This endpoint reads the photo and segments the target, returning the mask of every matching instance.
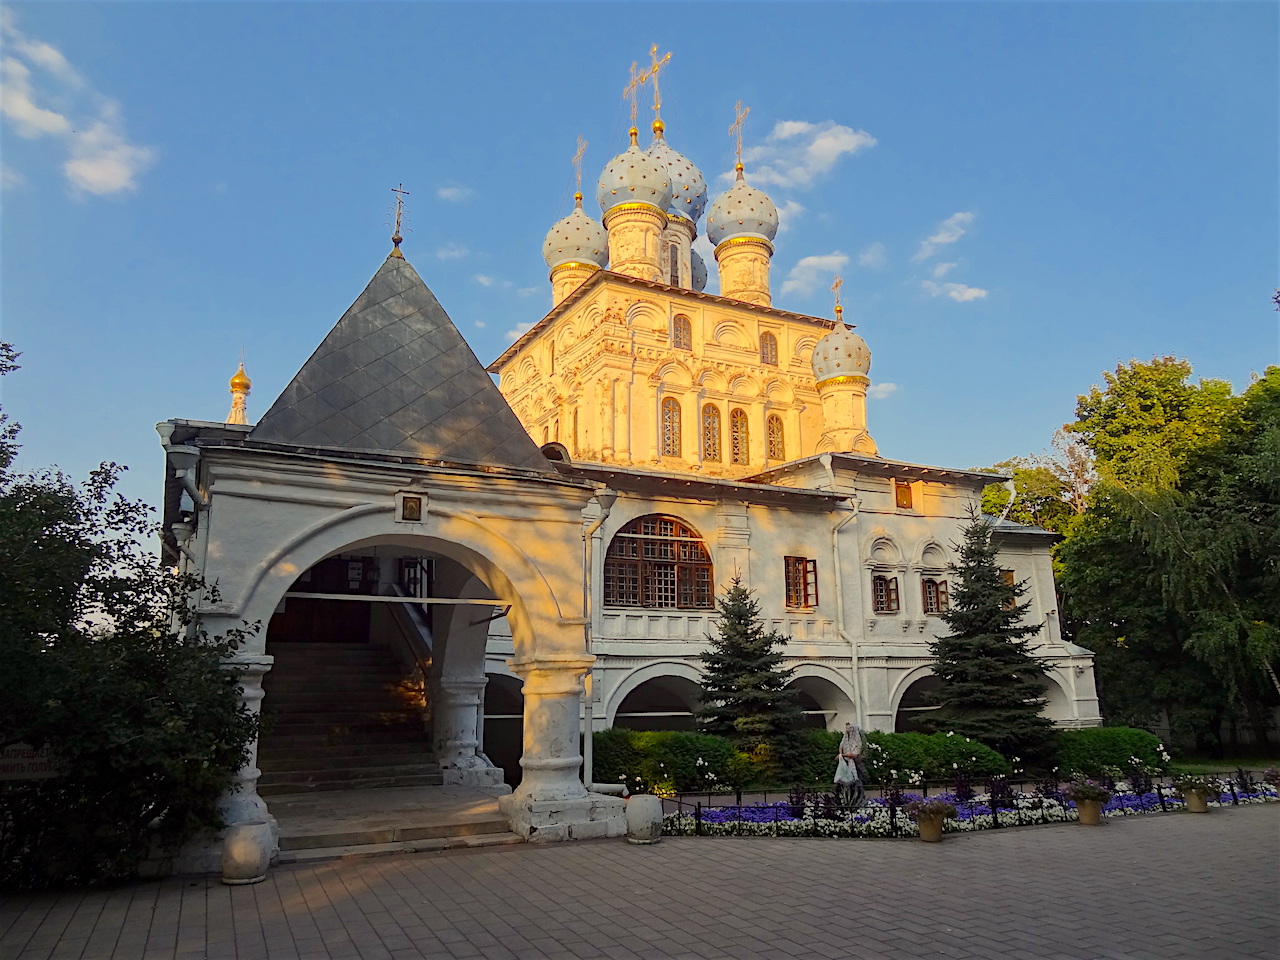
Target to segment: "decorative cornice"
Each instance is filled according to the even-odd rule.
[[[869,378],[859,375],[840,375],[838,376],[830,377],[816,382],[816,386],[820,389],[825,386],[833,386],[847,384],[856,384],[866,386],[870,383]]]
[[[733,237],[725,240],[715,247],[714,252],[715,258],[719,260],[722,252],[738,246],[756,246],[764,248],[767,255],[772,257],[774,248],[770,241],[760,237]]]

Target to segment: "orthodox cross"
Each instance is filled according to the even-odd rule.
[[[743,109],[741,99],[735,104],[735,120],[729,129],[729,134],[736,138],[736,165],[741,170],[742,138],[742,130],[744,122],[750,111],[750,107]]]
[[[575,189],[577,193],[581,193],[581,186],[582,174],[581,170],[582,160],[586,150],[588,143],[580,134],[577,139],[577,147],[572,162],[575,172]]]
[[[394,247],[392,256],[403,259],[399,247],[403,239],[401,235],[401,229],[403,205],[403,197],[409,195],[408,191],[403,190],[403,185],[401,182],[397,188],[391,188],[391,192],[396,193],[396,212],[394,233],[392,239]]]
[[[633,129],[636,123],[638,110],[637,99],[638,91],[647,81],[649,77],[648,71],[641,71],[637,73],[637,62],[632,62],[630,70],[630,80],[623,92],[624,100],[629,99],[631,109],[630,116]]]
[[[831,289],[834,295],[835,301],[835,310],[837,322],[842,322],[843,307],[841,301],[840,289],[844,282],[842,277],[837,274],[834,277]]]
[[[646,74],[653,81],[654,93],[653,108],[656,120],[660,120],[661,96],[660,96],[658,75],[662,67],[666,65],[671,59],[671,53],[669,52],[659,60],[657,53],[659,48],[656,43],[652,45],[650,52],[651,65]]]

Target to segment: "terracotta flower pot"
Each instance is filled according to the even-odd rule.
[[[1103,802],[1098,800],[1078,800],[1076,803],[1080,825],[1095,826],[1100,824]]]
[[[1189,790],[1184,792],[1185,808],[1187,812],[1196,813],[1208,813],[1210,809],[1208,806],[1208,794],[1200,791]]]
[[[919,829],[920,840],[927,842],[940,842],[943,838],[943,830],[944,818],[940,816],[920,815],[917,821]]]

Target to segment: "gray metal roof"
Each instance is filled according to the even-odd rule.
[[[352,451],[399,454],[413,457],[503,466],[548,473],[554,472],[433,294],[408,262],[394,255],[387,258],[362,293],[348,309],[251,432],[251,440]]]

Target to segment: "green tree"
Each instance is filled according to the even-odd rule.
[[[218,801],[245,760],[257,722],[240,704],[235,675],[222,667],[247,631],[209,638],[194,620],[190,601],[203,585],[164,569],[141,543],[153,530],[148,508],[112,492],[120,468],[106,463],[78,486],[56,471],[25,475],[13,469],[18,427],[0,416],[0,599],[0,747],[20,743],[48,750],[61,772],[56,778],[0,781],[0,885],[23,888],[94,882],[130,876],[155,840],[170,848],[219,823]],[[15,369],[16,354],[8,346],[0,350],[0,373]]]
[[[1009,584],[1001,574],[989,522],[975,513],[964,531],[949,610],[941,614],[952,634],[935,639],[930,646],[934,673],[943,683],[934,698],[941,708],[929,715],[929,725],[970,737],[1011,758],[1016,756],[1033,765],[1045,764],[1052,755],[1052,722],[1039,715],[1045,704],[1045,665],[1031,654],[1028,639],[1038,633],[1042,625],[1022,623],[1030,604],[1016,602],[1027,591],[1026,582]]]
[[[707,636],[711,647],[699,655],[703,663],[703,702],[697,718],[703,732],[729,737],[747,752],[762,746],[776,750],[779,760],[784,762],[792,751],[791,734],[797,729],[802,715],[796,690],[788,686],[793,672],[783,666],[781,647],[788,638],[775,631],[766,631],[761,621],[758,603],[736,576],[723,597],[718,600],[717,636]]]
[[[982,511],[988,515],[1004,516],[1013,521],[1065,534],[1073,523],[1087,508],[1090,490],[1096,479],[1092,456],[1087,447],[1076,437],[1061,429],[1054,433],[1052,451],[1029,457],[1016,457],[996,463],[991,469],[1009,476],[1008,482],[987,485],[982,494]]]

